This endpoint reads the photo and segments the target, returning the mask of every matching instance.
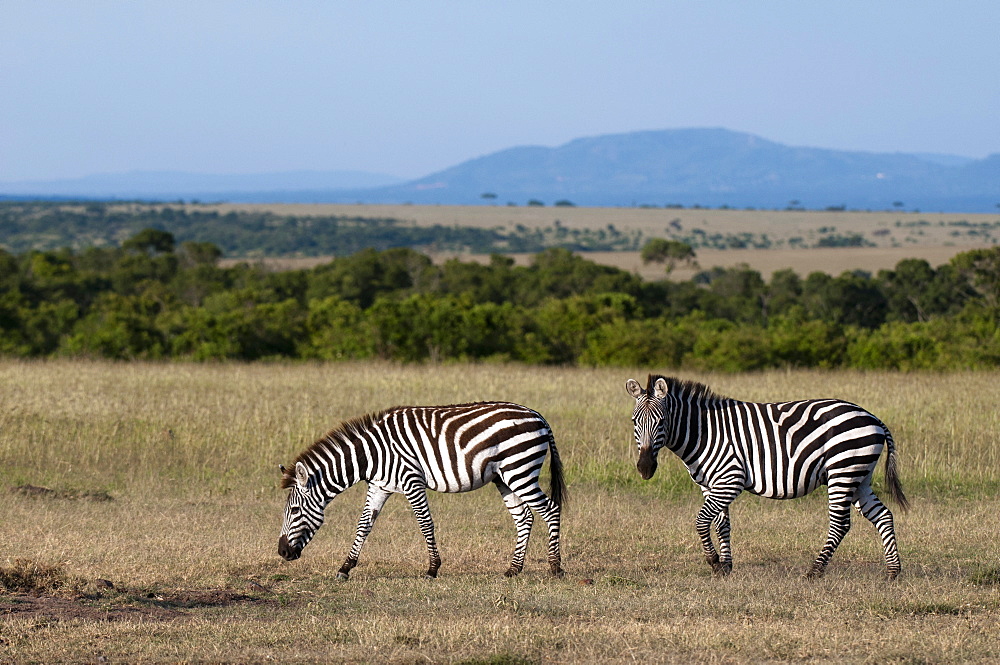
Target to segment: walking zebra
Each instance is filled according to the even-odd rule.
[[[494,482],[517,527],[516,545],[506,576],[515,576],[522,570],[533,520],[531,508],[546,521],[549,533],[548,560],[551,574],[562,575],[560,552],[560,513],[566,494],[560,460],[550,426],[539,413],[519,405],[502,401],[444,406],[398,407],[348,421],[326,434],[298,456],[291,470],[280,466],[283,476],[282,487],[289,489],[278,546],[279,554],[287,560],[296,560],[323,522],[325,508],[340,492],[362,480],[369,484],[353,545],[337,576],[344,581],[357,564],[361,549],[389,495],[401,492],[409,501],[426,543],[430,561],[426,577],[435,578],[441,563],[425,489],[441,492],[466,492]],[[550,452],[551,498],[543,493],[538,482],[546,452]]]
[[[828,486],[829,528],[826,542],[808,573],[810,577],[821,575],[850,526],[851,503],[877,528],[883,542],[888,579],[893,579],[901,572],[892,514],[871,489],[872,475],[883,447],[887,447],[885,475],[888,494],[904,511],[909,507],[898,479],[895,444],[888,428],[875,416],[854,404],[834,399],[817,399],[774,403],[750,403],[718,396],[700,383],[650,375],[645,390],[633,378],[626,381],[626,390],[636,401],[633,417],[635,440],[639,450],[638,471],[647,481],[656,472],[658,451],[665,446],[680,458],[704,494],[704,503],[697,514],[696,525],[706,559],[716,574],[725,575],[732,570],[729,506],[743,490],[768,498],[785,499],[805,496],[821,485]],[[719,552],[714,549],[710,529],[714,522],[719,541]]]

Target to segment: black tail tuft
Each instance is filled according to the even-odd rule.
[[[563,467],[556,447],[554,437],[550,434],[549,446],[550,458],[550,479],[551,483],[549,496],[552,501],[564,511],[567,503],[567,492],[564,478]]]
[[[897,504],[904,513],[909,509],[910,505],[903,491],[898,474],[896,448],[894,440],[888,428],[884,423],[880,423],[885,435],[887,453],[885,461],[885,480],[887,488],[888,497]]]
[[[885,463],[885,479],[889,498],[895,502],[903,512],[908,511],[910,506],[909,502],[904,493],[898,476],[897,461],[896,453],[894,448],[890,448]]]

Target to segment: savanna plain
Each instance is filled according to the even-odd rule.
[[[679,266],[669,274],[671,279],[688,280],[701,270],[716,266],[733,267],[745,264],[767,276],[777,270],[791,269],[803,276],[815,271],[836,275],[848,270],[878,271],[895,267],[902,259],[919,258],[937,266],[948,262],[955,254],[973,248],[994,246],[1000,237],[1000,217],[995,214],[966,214],[907,211],[774,210],[564,207],[302,204],[188,204],[187,212],[244,212],[307,217],[332,216],[397,219],[401,224],[422,227],[437,225],[507,230],[563,227],[570,231],[612,229],[642,238],[669,237],[695,243],[698,263]],[[647,279],[663,279],[663,265],[643,263],[640,251],[586,251],[583,257],[641,275]],[[312,267],[330,260],[328,256],[265,258],[261,262],[279,269]],[[454,253],[426,246],[420,249],[439,263],[452,258],[489,262],[490,255]],[[823,246],[817,242],[825,234],[864,237],[864,246]],[[747,247],[713,248],[697,241],[712,237],[741,236]],[[533,254],[506,253],[520,265],[530,265]],[[222,264],[236,263],[247,258],[229,257]]]
[[[803,578],[827,533],[825,492],[783,503],[744,495],[732,507],[735,568],[728,578],[714,578],[702,557],[693,524],[700,496],[677,460],[664,453],[657,476],[645,483],[637,475],[625,381],[662,368],[602,369],[453,364],[408,366],[380,363],[296,364],[174,364],[0,360],[0,660],[7,662],[326,662],[502,664],[610,662],[756,663],[760,662],[951,663],[1000,661],[1000,409],[1000,372],[898,373],[783,371],[749,374],[680,374],[730,396],[759,402],[831,395],[859,403],[881,417],[894,432],[911,511],[895,510],[904,573],[894,583],[884,581],[881,546],[874,528],[858,515],[823,579]],[[325,525],[297,562],[284,562],[275,551],[284,499],[277,469],[341,420],[398,404],[440,404],[495,399],[516,401],[540,411],[552,424],[566,473],[570,498],[563,522],[563,579],[548,576],[540,519],[521,576],[502,577],[514,542],[514,525],[492,487],[463,495],[429,495],[444,565],[437,580],[423,579],[427,555],[414,519],[403,497],[390,499],[348,583],[335,580],[362,506],[364,487],[353,487],[328,506]]]

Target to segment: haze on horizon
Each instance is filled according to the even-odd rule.
[[[204,173],[358,170],[412,179],[500,149],[525,145],[555,146],[585,136],[682,127],[726,127],[790,145],[879,152],[942,153],[977,158],[1000,152],[1000,59],[994,54],[1000,5],[982,0],[948,4],[920,1],[899,5],[851,0],[836,4],[781,1],[752,6],[737,2],[530,3],[520,0],[498,4],[415,1],[411,3],[148,2],[11,0],[0,7],[0,181],[42,180],[131,171],[180,171]]]

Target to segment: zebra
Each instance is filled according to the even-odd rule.
[[[857,405],[837,399],[814,399],[773,403],[751,403],[718,396],[703,384],[650,374],[645,390],[633,378],[626,381],[626,390],[635,400],[633,419],[635,441],[639,451],[637,470],[646,481],[656,472],[658,451],[664,446],[679,457],[702,492],[705,500],[697,515],[696,526],[705,557],[716,575],[728,575],[732,569],[729,506],[743,490],[768,498],[787,499],[805,496],[824,483],[828,488],[829,528],[826,542],[806,576],[820,577],[849,528],[851,503],[874,525],[883,541],[887,579],[896,579],[901,569],[892,514],[871,489],[872,475],[883,448],[887,448],[885,478],[888,495],[904,512],[909,505],[898,479],[896,446],[888,428],[880,419]],[[710,531],[713,523],[720,542],[716,552]]]
[[[442,492],[467,492],[493,482],[516,525],[516,544],[506,576],[513,577],[522,571],[533,520],[532,509],[547,522],[549,538],[547,556],[551,574],[562,577],[560,549],[560,515],[567,496],[561,462],[550,426],[537,411],[509,402],[483,402],[441,406],[410,406],[396,407],[350,420],[327,433],[299,455],[290,469],[280,466],[283,488],[289,489],[278,545],[278,554],[288,561],[295,560],[323,523],[325,507],[341,492],[362,480],[369,485],[353,543],[337,577],[345,581],[358,562],[363,545],[387,499],[395,492],[407,497],[426,543],[429,559],[426,577],[435,578],[441,565],[426,490]],[[547,497],[538,483],[546,453],[550,454],[551,490]]]

